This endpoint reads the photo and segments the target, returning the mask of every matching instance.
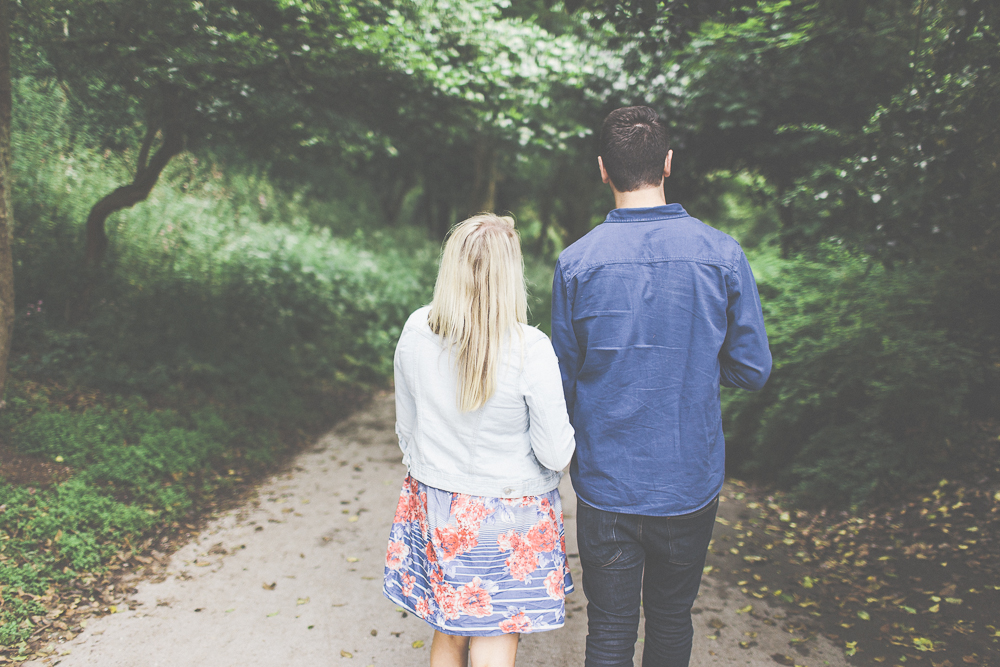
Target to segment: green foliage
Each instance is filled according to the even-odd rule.
[[[973,396],[983,391],[989,380],[981,355],[963,343],[954,319],[956,290],[950,271],[927,265],[911,265],[890,271],[867,258],[851,255],[834,246],[826,246],[820,260],[784,260],[764,254],[754,257],[774,361],[772,376],[763,391],[755,394],[725,390],[724,400],[730,459],[741,472],[794,488],[800,501],[833,505],[864,501],[941,472],[971,443],[977,433],[971,424]]]
[[[14,167],[19,186],[13,193],[20,220],[13,240],[18,290],[17,331],[5,408],[0,417],[5,444],[21,454],[68,465],[72,477],[58,484],[28,487],[0,482],[0,596],[0,642],[10,646],[33,633],[30,616],[46,613],[41,604],[19,594],[39,595],[60,582],[103,570],[116,555],[204,506],[239,475],[261,470],[286,448],[290,434],[322,424],[341,409],[332,401],[385,383],[391,375],[393,346],[407,315],[429,299],[438,251],[415,230],[357,232],[348,239],[333,237],[328,228],[356,228],[335,218],[348,209],[305,206],[299,193],[283,191],[255,169],[221,171],[213,155],[186,156],[173,162],[165,174],[166,184],[147,201],[111,218],[111,247],[104,277],[95,285],[90,314],[83,320],[69,320],[81,264],[82,225],[88,204],[127,173],[134,153],[97,152],[58,87],[23,78],[15,88]]]
[[[18,114],[15,128],[16,172],[24,187],[14,192],[21,222],[14,241],[20,327],[32,335],[19,337],[15,367],[42,377],[75,372],[92,384],[113,391],[132,389],[160,391],[183,379],[191,389],[210,385],[237,400],[253,402],[258,417],[266,419],[274,405],[287,406],[288,399],[307,390],[342,383],[379,383],[390,375],[392,350],[400,327],[411,310],[428,299],[437,251],[423,240],[397,244],[406,234],[344,240],[312,225],[294,196],[284,195],[257,177],[221,179],[215,165],[193,158],[177,162],[165,177],[178,187],[155,192],[149,201],[111,219],[111,271],[93,294],[93,317],[78,327],[66,328],[64,315],[77,297],[75,278],[79,269],[81,202],[113,186],[120,162],[73,143],[67,126],[68,106],[27,80],[17,88],[20,107],[39,111]]]

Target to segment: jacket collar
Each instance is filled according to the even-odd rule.
[[[687,211],[679,204],[673,203],[667,205],[644,208],[618,208],[610,211],[605,221],[610,223],[645,222],[684,217],[688,217]]]

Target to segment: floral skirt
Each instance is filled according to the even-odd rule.
[[[542,495],[507,499],[453,493],[430,487],[408,476],[404,482],[388,542],[383,593],[396,604],[427,621],[435,629],[450,635],[483,636],[544,631],[563,626],[565,618],[564,596],[573,591],[573,582],[567,565],[562,510],[558,488]]]

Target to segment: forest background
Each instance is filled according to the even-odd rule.
[[[767,388],[754,394],[723,391],[730,471],[781,491],[798,507],[863,508],[953,477],[981,487],[997,480],[1000,299],[1000,80],[1000,6],[989,0],[622,0],[356,0],[348,4],[326,0],[0,0],[0,293],[6,406],[0,414],[4,478],[0,482],[0,645],[23,645],[46,613],[45,594],[103,571],[266,468],[391,378],[392,349],[407,314],[429,300],[441,240],[451,225],[480,210],[511,212],[518,221],[531,285],[532,321],[547,331],[551,270],[559,251],[601,222],[614,202],[596,172],[596,133],[606,112],[627,104],[650,104],[670,124],[676,160],[666,197],[742,242],[758,279],[775,365]]]

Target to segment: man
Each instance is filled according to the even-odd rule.
[[[690,611],[699,587],[724,475],[724,441],[721,428],[720,385],[759,390],[770,373],[771,361],[756,284],[745,256],[737,241],[689,216],[679,204],[666,204],[662,181],[670,175],[672,154],[665,129],[649,107],[627,107],[612,112],[603,123],[598,164],[603,181],[611,186],[616,206],[605,221],[560,254],[553,280],[552,338],[560,362],[567,405],[578,441],[570,472],[578,499],[577,522],[584,591],[589,601],[586,667],[632,666],[641,599],[646,617],[643,667],[685,667],[689,662],[693,633]]]

